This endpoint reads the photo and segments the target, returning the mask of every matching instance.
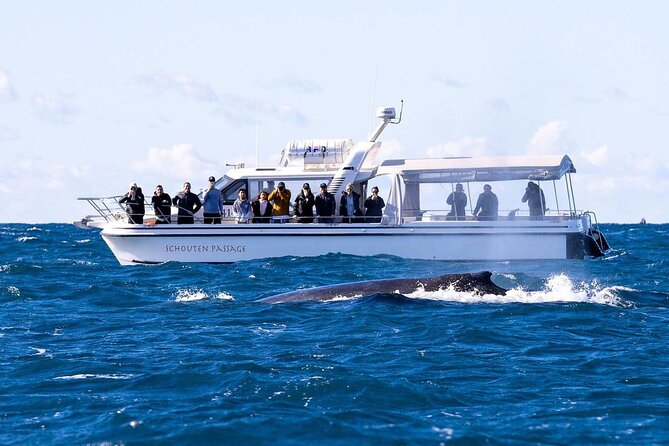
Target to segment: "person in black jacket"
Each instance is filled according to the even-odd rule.
[[[544,194],[539,185],[530,181],[527,186],[525,193],[521,200],[523,203],[528,202],[531,220],[542,220],[546,210],[546,203]]]
[[[363,220],[355,218],[363,215],[363,214],[360,208],[360,195],[353,190],[353,183],[348,183],[344,192],[340,200],[340,216],[345,217],[341,220],[345,223],[360,222]]]
[[[315,198],[315,203],[316,213],[319,223],[333,223],[333,217],[336,212],[336,200],[333,194],[327,192],[327,183],[321,183],[320,188],[320,193]]]
[[[143,224],[143,219],[145,212],[143,191],[135,183],[131,183],[129,192],[126,193],[118,202],[121,204],[126,203],[126,212],[128,216],[128,223],[133,224]]]
[[[381,218],[383,214],[383,208],[385,207],[385,203],[383,199],[377,195],[380,193],[378,187],[374,186],[371,191],[371,196],[365,200],[364,205],[366,218],[366,222],[371,223],[377,223],[381,222]]]
[[[178,207],[178,213],[177,224],[194,224],[194,214],[202,207],[202,203],[197,195],[191,192],[191,184],[187,181],[183,187],[183,191],[178,193],[172,200],[173,205]]]
[[[295,215],[299,223],[312,223],[314,220],[314,211],[315,197],[311,191],[309,183],[304,183],[302,191],[296,196],[294,205]]]
[[[152,203],[154,210],[154,214],[156,218],[156,224],[171,224],[171,198],[168,194],[163,191],[163,187],[161,185],[157,185],[152,198]]]
[[[272,204],[268,200],[268,193],[265,191],[261,191],[258,195],[257,199],[252,202],[251,204],[254,216],[252,222],[253,223],[270,223],[272,215]]]

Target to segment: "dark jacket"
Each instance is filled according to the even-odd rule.
[[[460,191],[455,191],[450,194],[447,199],[447,204],[451,206],[451,211],[446,215],[451,216],[464,217],[467,203],[467,196],[464,192]]]
[[[313,193],[309,192],[305,195],[303,189],[296,197],[294,203],[295,216],[298,217],[298,222],[309,223],[313,222],[315,198]]]
[[[546,209],[545,205],[546,205],[545,197],[543,192],[540,188],[538,184],[534,183],[529,183],[525,193],[521,200],[523,203],[528,202],[529,212],[530,210],[530,216],[535,217],[539,217],[544,215]]]
[[[476,206],[473,211],[473,215],[477,216],[479,220],[496,220],[498,216],[498,199],[496,195],[491,191],[489,192],[484,192],[479,195]]]
[[[371,218],[367,218],[366,221],[372,223],[376,222],[377,223],[381,221],[381,217],[383,214],[383,208],[386,206],[384,201],[380,196],[373,200],[371,196],[365,200],[364,205],[365,211],[365,215]]]
[[[260,200],[254,200],[251,204],[254,216],[252,223],[270,223],[272,215],[272,203],[268,201],[266,206],[265,213],[261,213]]]
[[[140,188],[136,189],[135,197],[129,192],[125,194],[126,195],[119,200],[120,204],[126,203],[126,211],[128,215],[128,223],[139,224],[143,224],[143,217],[145,213],[144,196]]]
[[[154,194],[152,198],[152,203],[154,211],[157,221],[164,223],[169,223],[171,220],[171,198],[168,194],[163,192],[162,194],[158,195]]]
[[[194,223],[194,214],[202,208],[202,203],[197,195],[191,192],[185,192],[181,191],[172,200],[173,205],[178,206],[178,218],[177,222],[181,224]]]
[[[319,216],[331,216],[335,215],[336,211],[336,203],[334,195],[328,192],[322,194],[320,193],[315,196],[315,200],[316,214]]]

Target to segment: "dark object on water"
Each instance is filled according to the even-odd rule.
[[[647,224],[647,223],[646,219],[642,217],[642,218],[639,224]]]
[[[505,295],[507,290],[496,285],[491,279],[492,274],[489,270],[483,272],[463,274],[446,274],[441,276],[425,278],[393,279],[386,279],[347,283],[299,290],[272,296],[258,301],[273,304],[293,302],[320,301],[326,301],[338,298],[349,298],[357,296],[364,296],[381,293],[392,293],[409,294],[419,289],[427,291],[435,291],[452,287],[455,291],[468,292],[472,291],[480,295],[488,294],[499,295]]]

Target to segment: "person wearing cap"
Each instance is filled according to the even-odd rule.
[[[315,198],[310,188],[309,183],[304,183],[303,187],[299,194],[296,196],[294,204],[295,214],[299,223],[313,223],[314,219],[314,210]]]
[[[477,219],[482,221],[493,220],[497,220],[498,214],[498,198],[492,191],[492,187],[488,184],[483,185],[484,192],[479,195],[477,202],[472,214],[477,217]]]
[[[282,182],[278,182],[277,186],[270,194],[268,198],[273,204],[272,210],[273,214],[273,223],[284,223],[288,221],[290,217],[289,210],[291,202],[291,191],[285,187],[285,183],[281,181]]]
[[[247,190],[243,188],[238,190],[238,197],[233,204],[232,212],[235,219],[237,223],[248,223],[253,217],[253,212],[251,204],[247,196]]]
[[[455,191],[452,192],[447,198],[447,204],[451,206],[451,210],[447,215],[447,219],[452,220],[465,220],[465,213],[467,202],[467,196],[464,192],[464,188],[462,184],[458,183],[455,187]]]
[[[315,203],[316,213],[319,223],[333,223],[333,217],[336,211],[336,200],[333,194],[328,192],[326,183],[320,183],[320,193],[315,198]]]
[[[363,220],[356,218],[363,215],[363,214],[360,208],[360,194],[359,194],[353,190],[353,183],[347,184],[340,200],[340,216],[342,216],[342,222],[347,223],[360,222]]]
[[[542,220],[546,210],[546,203],[544,194],[539,185],[531,181],[529,181],[525,193],[521,200],[523,203],[528,202],[529,211],[531,220]]]
[[[126,212],[128,216],[128,223],[133,224],[143,224],[143,218],[145,213],[144,198],[141,188],[136,185],[136,183],[130,183],[129,190],[118,202],[121,204],[126,203]]]
[[[154,210],[154,214],[156,218],[156,224],[171,224],[171,198],[168,194],[163,191],[162,185],[157,185],[152,198],[152,203]]]
[[[178,207],[178,211],[177,224],[194,224],[194,215],[199,211],[202,206],[202,204],[198,196],[191,192],[191,185],[189,182],[185,182],[183,186],[183,191],[176,194],[176,195],[172,200],[172,204]]]
[[[385,205],[383,198],[379,197],[379,188],[375,185],[371,190],[371,196],[365,200],[364,205],[365,210],[366,222],[371,223],[380,223],[383,213],[383,209]]]
[[[223,211],[223,201],[221,191],[215,187],[215,178],[210,175],[208,185],[203,194],[203,218],[205,224],[220,224]]]

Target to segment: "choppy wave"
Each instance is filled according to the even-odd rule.
[[[461,263],[407,260],[390,256],[368,258],[335,254],[316,258],[295,257],[243,262],[234,265],[184,264],[120,267],[95,231],[85,232],[70,225],[4,225],[1,230],[0,271],[0,414],[0,444],[216,444],[319,444],[669,444],[669,385],[669,242],[665,236],[669,226],[601,225],[615,251],[607,258],[584,261]],[[371,295],[332,304],[265,305],[257,299],[305,288],[394,277],[422,277],[490,270],[497,285],[510,289],[506,296],[482,296],[450,290],[402,295]]]

